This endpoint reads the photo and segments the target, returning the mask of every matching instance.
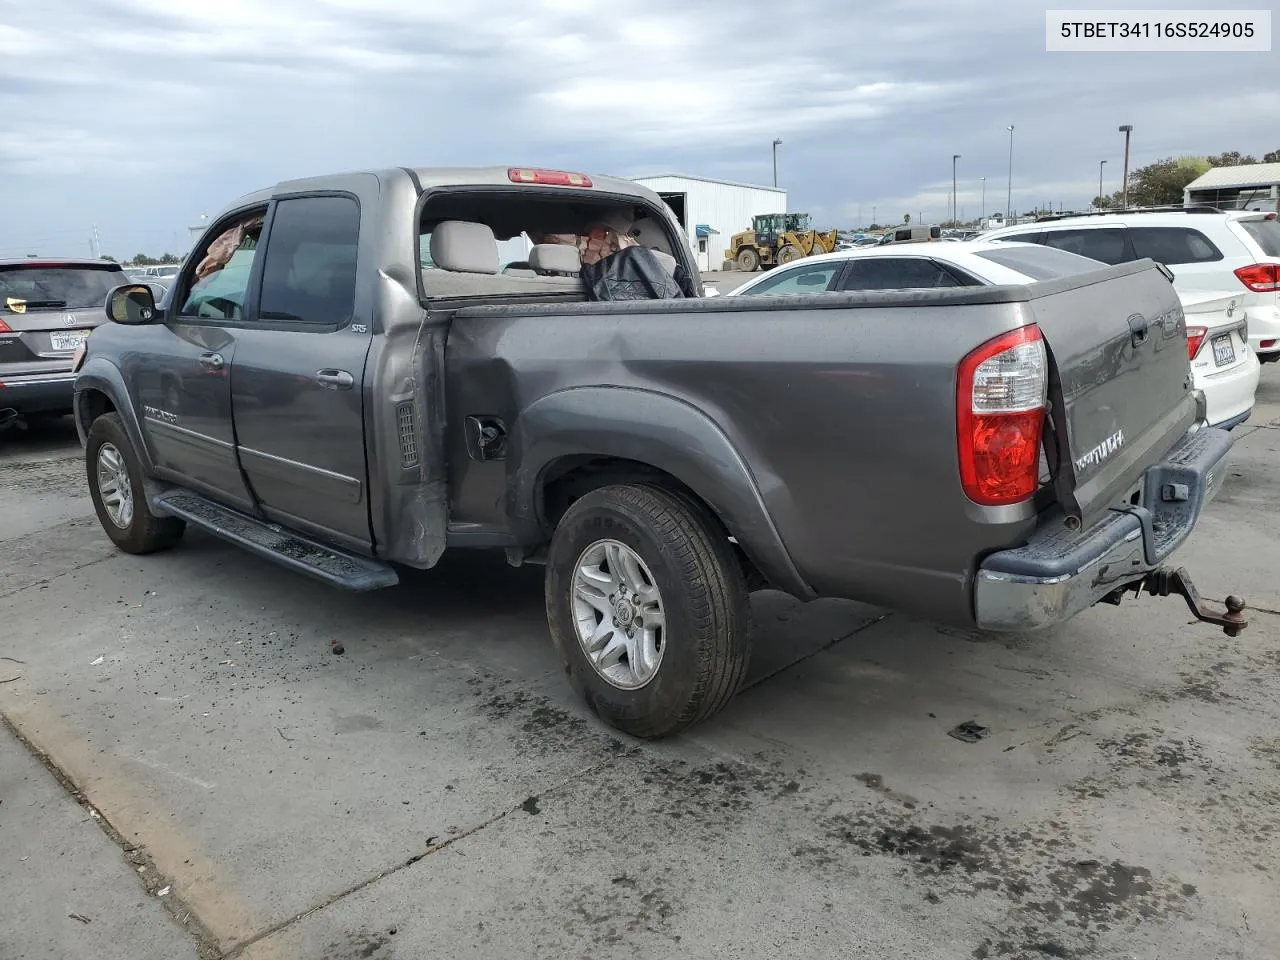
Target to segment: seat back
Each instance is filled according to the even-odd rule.
[[[437,268],[451,272],[488,275],[494,275],[500,273],[500,265],[498,245],[492,229],[485,224],[462,221],[442,221],[432,228],[430,242],[430,258]]]
[[[581,256],[577,247],[567,244],[552,243],[548,244],[537,244],[532,247],[529,256],[530,267],[539,274],[554,274],[577,275],[581,268]]]

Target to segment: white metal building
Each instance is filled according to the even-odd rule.
[[[674,174],[660,174],[632,179],[658,193],[668,205],[684,228],[700,270],[717,270],[722,266],[730,238],[734,234],[750,228],[755,215],[787,212],[787,194],[784,189]]]
[[[1226,209],[1238,209],[1280,212],[1280,163],[1264,163],[1212,168],[1184,188],[1184,204],[1204,204]]]

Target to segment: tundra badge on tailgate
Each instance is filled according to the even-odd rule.
[[[1075,460],[1075,469],[1080,472],[1091,466],[1095,466],[1101,463],[1124,444],[1123,430],[1118,430],[1080,457]]]

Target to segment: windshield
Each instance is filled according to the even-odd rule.
[[[114,287],[128,281],[117,265],[109,264],[99,267],[94,265],[38,264],[0,266],[0,302],[21,301],[27,309],[52,308],[82,309],[103,306],[107,293]]]

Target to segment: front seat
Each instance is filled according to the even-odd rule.
[[[580,252],[576,246],[565,244],[552,243],[533,245],[529,255],[529,265],[538,275],[551,275],[578,276],[582,266]]]
[[[500,271],[500,261],[498,245],[492,229],[485,224],[462,221],[441,221],[432,229],[430,240],[430,257],[437,268],[451,272],[486,275],[497,275]]]

